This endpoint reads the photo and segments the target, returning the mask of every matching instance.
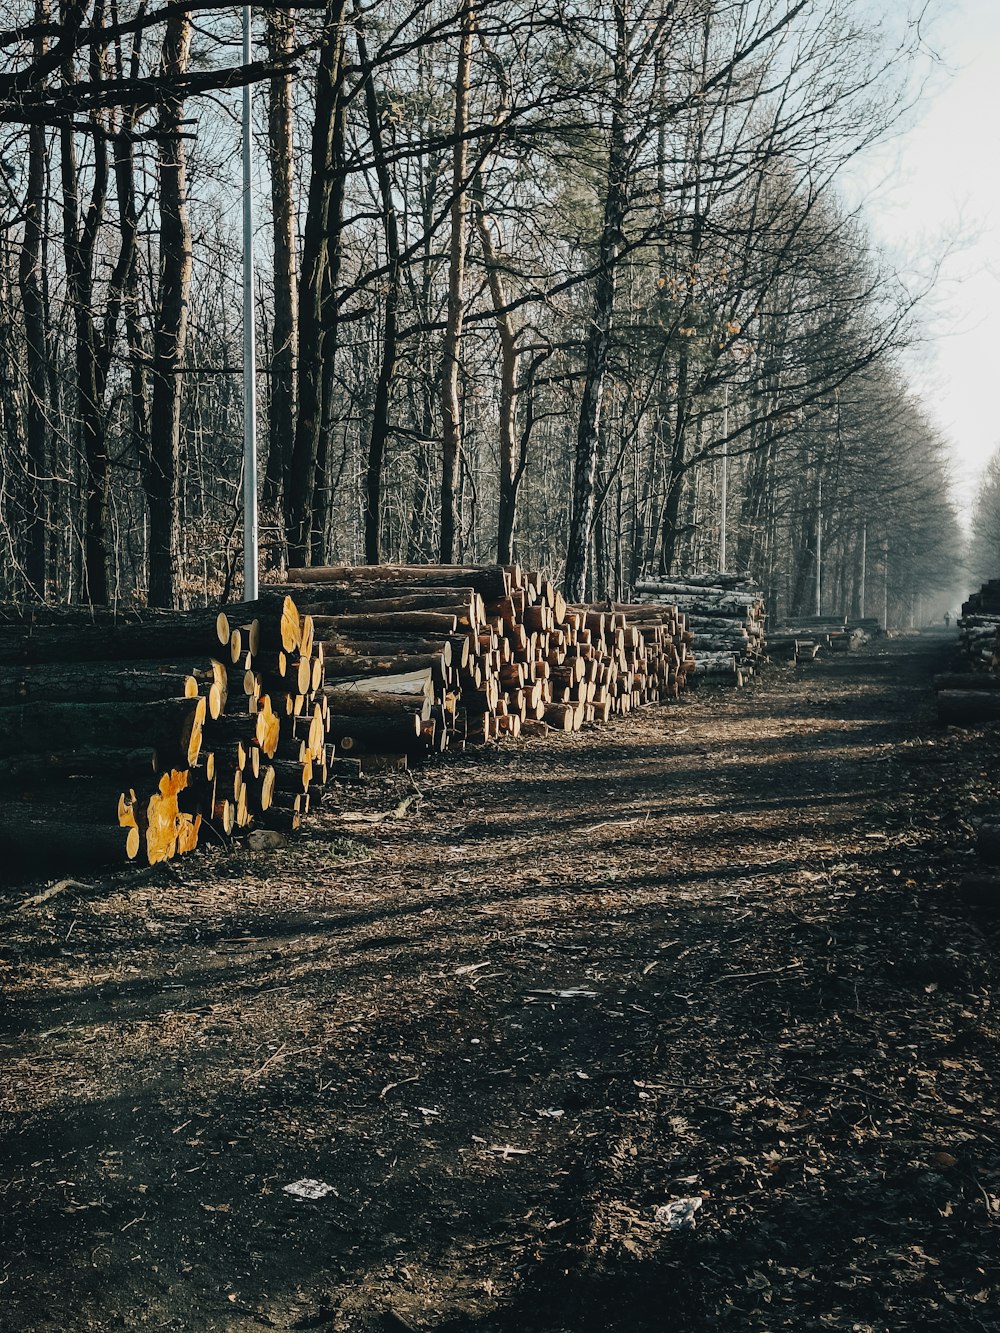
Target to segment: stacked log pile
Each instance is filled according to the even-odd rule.
[[[961,725],[1000,720],[1000,580],[993,580],[985,584],[964,603],[958,622],[958,645],[962,670],[935,676],[939,717],[942,722]]]
[[[1000,580],[993,580],[985,584],[964,603],[957,623],[960,654],[970,670],[990,672],[995,671],[1000,663]]]
[[[223,839],[252,825],[295,828],[332,775],[355,775],[370,765],[401,765],[428,753],[533,731],[571,730],[678,696],[693,666],[690,629],[676,606],[570,606],[549,580],[516,567],[381,566],[291,570],[287,586],[268,589],[256,603],[215,611],[114,613],[86,608],[0,608],[0,752],[6,764],[6,817],[0,840],[5,871],[24,877],[58,869],[128,861],[152,865],[194,849],[208,833]]]
[[[325,682],[320,694],[328,710],[329,733],[339,752],[363,757],[381,754],[408,757],[550,728],[567,731],[676,696],[683,687],[690,667],[683,621],[674,607],[644,608],[639,621],[624,608],[567,605],[560,592],[543,576],[517,567],[420,566],[335,566],[290,571],[286,590],[311,615],[324,656]]]
[[[870,639],[882,633],[879,623],[875,618],[852,619],[845,615],[813,615],[799,618],[784,624],[768,636],[768,645],[771,656],[790,656],[794,662],[815,660],[822,648],[834,652],[850,652],[860,650]]]
[[[193,849],[208,830],[225,837],[283,804],[298,813],[285,794],[325,752],[318,722],[305,745],[296,739],[297,718],[317,693],[318,677],[302,699],[272,685],[264,671],[270,652],[283,651],[298,659],[304,625],[292,603],[263,622],[248,608],[218,611],[112,613],[88,608],[0,608],[0,752],[3,758],[7,817],[0,832],[0,854],[7,874],[43,874],[68,862],[80,866],[126,860],[154,864]]]
[[[694,660],[692,674],[695,679],[710,679],[742,686],[754,674],[766,654],[765,607],[761,592],[749,579],[737,574],[682,575],[675,579],[661,578],[640,580],[635,587],[636,598],[643,603],[671,603],[684,615]]]

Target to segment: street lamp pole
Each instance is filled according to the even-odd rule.
[[[823,502],[822,493],[822,460],[820,460],[817,472],[817,508],[816,531],[816,565],[815,588],[815,613],[818,618],[822,615],[822,506]]]
[[[725,572],[727,567],[727,522],[728,500],[728,447],[729,425],[729,387],[728,382],[724,387],[723,428],[724,441],[721,456],[720,512],[719,538],[719,572]]]

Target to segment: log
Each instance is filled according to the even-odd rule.
[[[363,716],[385,716],[399,713],[416,714],[424,721],[431,716],[432,696],[428,690],[411,693],[391,692],[379,692],[371,690],[356,690],[348,686],[324,686],[320,692],[321,698],[326,701],[331,713],[354,717]],[[357,682],[366,685],[371,682]]]
[[[31,804],[6,801],[0,829],[0,879],[7,883],[51,877],[66,872],[84,873],[117,865],[124,865],[138,855],[142,836],[137,829],[116,827],[113,817],[104,822],[86,819],[73,805],[62,808],[51,806],[43,810]]]
[[[362,638],[351,636],[324,636],[321,642],[324,665],[332,658],[343,657],[399,657],[414,656],[429,657],[434,656],[442,658],[447,666],[456,660],[454,646],[456,641],[468,645],[469,640],[456,635],[438,639],[415,638],[405,635],[395,636],[383,634],[376,637]]]
[[[233,665],[243,663],[247,657],[256,655],[260,650],[260,628],[259,621],[254,620],[248,624],[235,627],[231,631],[229,645],[229,656]]]
[[[458,627],[458,617],[454,613],[427,611],[405,611],[382,614],[355,613],[321,618],[324,628],[323,639],[338,635],[353,635],[359,639],[366,634],[372,638],[385,634],[444,635],[454,634]]]
[[[689,591],[673,592],[670,586],[651,581],[641,581],[636,583],[635,590],[638,595],[654,596],[682,608],[686,605],[711,609],[715,607],[730,607],[734,609],[751,608],[764,605],[760,592],[745,592],[727,589],[693,588]]]
[[[303,611],[307,609],[302,606],[295,590],[273,586],[262,589],[258,600],[250,603],[244,603],[230,609],[230,619],[233,625],[255,623],[259,625],[257,651],[275,653],[279,651],[290,653],[299,651],[302,643],[303,629]]]
[[[313,619],[318,637],[325,641],[352,631],[353,627],[371,631],[372,638],[384,633],[410,633],[414,630],[453,633],[465,628],[478,631],[481,622],[472,603],[442,603],[423,608],[407,609],[394,607],[383,602],[364,601],[344,612],[332,614],[314,614]],[[454,626],[449,630],[447,621],[453,617]],[[430,620],[439,616],[442,620]]]
[[[447,666],[439,654],[414,654],[410,655],[387,656],[327,657],[324,664],[324,673],[328,682],[335,680],[361,680],[378,676],[397,676],[411,671],[430,670],[435,679],[445,681],[447,674]]]
[[[404,753],[400,754],[388,752],[361,755],[359,759],[360,771],[362,776],[384,774],[390,772],[401,772],[407,770],[409,761],[408,755]]]
[[[219,834],[227,838],[231,836],[235,828],[235,809],[232,800],[224,799],[215,803],[209,823]]]
[[[962,725],[977,725],[1000,720],[1000,691],[992,689],[982,690],[941,690],[937,696],[939,720],[944,723]]]
[[[723,635],[694,635],[692,645],[695,650],[696,657],[710,653],[725,652],[732,652],[738,655],[747,653],[753,650],[750,639],[745,633],[741,636],[735,633]]]
[[[364,752],[403,753],[416,748],[420,737],[422,720],[418,714],[396,714],[388,716],[379,715],[359,717],[331,713],[327,725],[326,734],[341,754],[354,755]]]
[[[55,604],[33,603],[24,604],[0,603],[0,635],[5,628],[58,627],[69,629],[85,628],[89,626],[142,625],[160,624],[187,627],[195,624],[214,628],[220,646],[229,641],[229,620],[225,611],[219,608],[198,608],[187,610],[160,608],[104,607],[79,604]]]
[[[23,788],[36,781],[51,784],[54,773],[66,778],[79,777],[106,777],[114,780],[112,785],[119,786],[152,780],[155,767],[155,750],[151,747],[81,747],[70,751],[56,750],[44,750],[11,755],[5,759],[3,767],[3,781],[13,783]]]
[[[200,752],[207,705],[204,699],[179,698],[159,701],[108,703],[39,703],[0,707],[0,758],[23,752],[57,751],[66,748],[130,748],[139,737],[150,742],[161,768],[170,766],[189,767],[195,763]]]
[[[269,764],[264,764],[261,769],[260,774],[247,784],[247,803],[251,813],[256,816],[266,813],[271,808],[277,777],[274,767]]]
[[[0,664],[39,663],[158,659],[173,660],[190,655],[194,659],[210,659],[218,655],[221,648],[229,649],[228,620],[220,613],[207,622],[199,617],[191,623],[173,623],[169,618],[134,624],[85,625],[77,627],[49,626],[0,629]],[[220,644],[216,623],[225,623],[227,634],[225,644]]]
[[[694,674],[699,675],[724,674],[733,674],[737,671],[738,665],[736,653],[731,652],[708,653],[701,655],[696,654],[693,669]]]
[[[984,672],[968,672],[939,673],[933,677],[933,685],[936,691],[947,690],[951,691],[960,690],[985,691],[1000,690],[1000,675],[994,675]]]
[[[183,768],[164,772],[156,788],[145,803],[138,802],[138,826],[141,836],[141,848],[135,859],[142,859],[150,866],[171,858],[180,851],[190,851],[196,845],[201,821],[200,815],[193,818],[181,810],[178,796],[188,786],[189,772]]]
[[[552,703],[545,708],[544,722],[550,729],[558,731],[569,732],[574,730],[575,706],[569,703]]]
[[[507,596],[514,585],[514,574],[497,566],[409,565],[383,565],[379,566],[330,566],[288,570],[288,583],[295,588],[305,585],[343,582],[347,584],[367,582],[390,583],[413,583],[423,587],[458,585],[470,587],[488,600]]]
[[[418,612],[431,612],[456,615],[462,623],[478,627],[485,615],[484,600],[471,589],[463,591],[443,589],[441,593],[423,592],[390,597],[349,595],[344,594],[310,598],[309,609],[320,631],[324,620],[343,615],[361,613],[381,616],[394,614]]]
[[[210,716],[218,716],[223,706],[227,682],[226,669],[220,662],[210,660],[201,665],[178,663],[95,662],[82,666],[75,662],[27,664],[0,668],[0,706],[25,702],[144,701],[184,697],[195,698],[203,692],[208,700]]]

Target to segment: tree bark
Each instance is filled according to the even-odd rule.
[[[519,358],[517,343],[518,334],[508,308],[508,297],[498,256],[484,208],[476,208],[476,223],[484,258],[500,343],[499,454],[500,469],[498,515],[497,561],[500,565],[513,563],[513,542],[516,523],[518,487],[522,473],[518,466],[516,428],[517,377]]]
[[[328,0],[324,36],[319,55],[311,155],[312,164],[299,288],[299,358],[295,428],[290,457],[286,459],[284,478],[284,513],[290,565],[303,566],[310,564],[317,474],[324,406],[325,358],[332,352],[323,308],[329,289],[327,268],[333,251],[326,231],[330,219],[336,137],[344,132],[341,99],[344,0]]]
[[[626,118],[628,48],[624,0],[614,0],[614,16],[616,32],[615,72],[615,93],[612,105],[607,183],[599,251],[599,267],[585,355],[585,375],[576,439],[573,493],[564,587],[568,601],[581,601],[585,597],[588,560],[595,499],[595,473],[599,442],[599,427],[604,386],[610,350],[617,281],[617,269],[628,202]]]
[[[294,127],[291,74],[283,73],[270,79],[268,129],[270,165],[274,262],[274,301],[269,408],[269,440],[263,492],[264,504],[277,515],[280,509],[284,461],[291,456],[294,441],[298,352],[298,306],[296,238],[294,214]],[[267,54],[274,62],[287,56],[292,47],[294,35],[293,11],[278,8],[266,13]]]
[[[109,467],[99,368],[98,336],[93,307],[93,265],[97,240],[105,209],[108,171],[107,142],[100,126],[93,137],[93,184],[86,216],[82,216],[78,162],[74,128],[63,126],[60,136],[63,201],[63,240],[69,292],[73,310],[75,336],[76,410],[85,468],[84,523],[84,561],[86,601],[100,606],[108,602],[108,557],[107,522]],[[66,82],[72,82],[72,71],[67,71]]]
[[[28,130],[27,184],[24,208],[23,236],[19,262],[19,285],[24,316],[27,396],[26,411],[27,476],[24,569],[29,591],[44,601],[47,589],[47,494],[46,479],[49,473],[48,452],[49,352],[42,273],[42,262],[47,148],[45,126],[33,123]],[[40,27],[49,21],[48,0],[36,0],[35,21]],[[34,53],[36,60],[45,54],[47,43],[42,35],[35,38]]]
[[[152,395],[148,451],[145,481],[149,513],[149,605],[167,607],[176,605],[180,555],[179,486],[181,374],[185,356],[192,260],[191,235],[186,206],[186,157],[182,135],[184,102],[174,96],[163,103],[159,115],[160,145],[160,243],[158,305],[153,344]],[[177,77],[188,72],[192,26],[188,12],[169,15],[164,34],[162,64],[165,75]]]
[[[149,408],[145,369],[145,343],[140,320],[136,264],[138,229],[138,215],[136,206],[134,153],[130,123],[126,123],[114,139],[113,156],[116,195],[118,204],[119,254],[111,281],[99,359],[100,391],[103,399],[106,393],[112,355],[123,310],[129,360],[130,410],[133,441],[140,461],[147,456]]]
[[[467,141],[472,50],[475,16],[473,0],[465,0],[461,13],[461,31],[455,91],[454,134],[455,143],[452,167],[452,192],[447,315],[442,358],[442,445],[441,520],[439,559],[443,564],[454,560],[459,529],[458,494],[462,440],[460,389],[460,352],[464,312],[468,153]]]
[[[381,506],[382,481],[389,426],[390,396],[397,354],[398,309],[400,290],[400,255],[398,223],[393,193],[393,182],[387,165],[372,68],[363,34],[359,28],[357,32],[357,43],[360,62],[364,71],[366,110],[373,157],[379,186],[388,270],[386,281],[381,357],[372,414],[364,498],[365,560],[367,564],[378,565],[382,559]]]

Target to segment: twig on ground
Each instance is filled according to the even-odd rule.
[[[288,1051],[284,1043],[257,1069],[249,1072],[244,1077],[244,1082],[257,1078],[271,1065],[280,1059],[284,1059],[316,1049],[310,1046]]]
[[[31,908],[41,905],[70,888],[86,889],[86,885],[74,879],[65,879],[49,887],[24,901],[16,911],[25,912]]]
[[[801,969],[803,965],[800,961],[782,967],[755,972],[732,973],[724,974],[712,980],[709,984],[718,984],[719,982],[740,979],[754,979],[775,977],[793,971]]]
[[[388,1092],[398,1087],[411,1082],[419,1081],[419,1075],[415,1075],[398,1081],[387,1084],[381,1091],[378,1098],[383,1100]]]

